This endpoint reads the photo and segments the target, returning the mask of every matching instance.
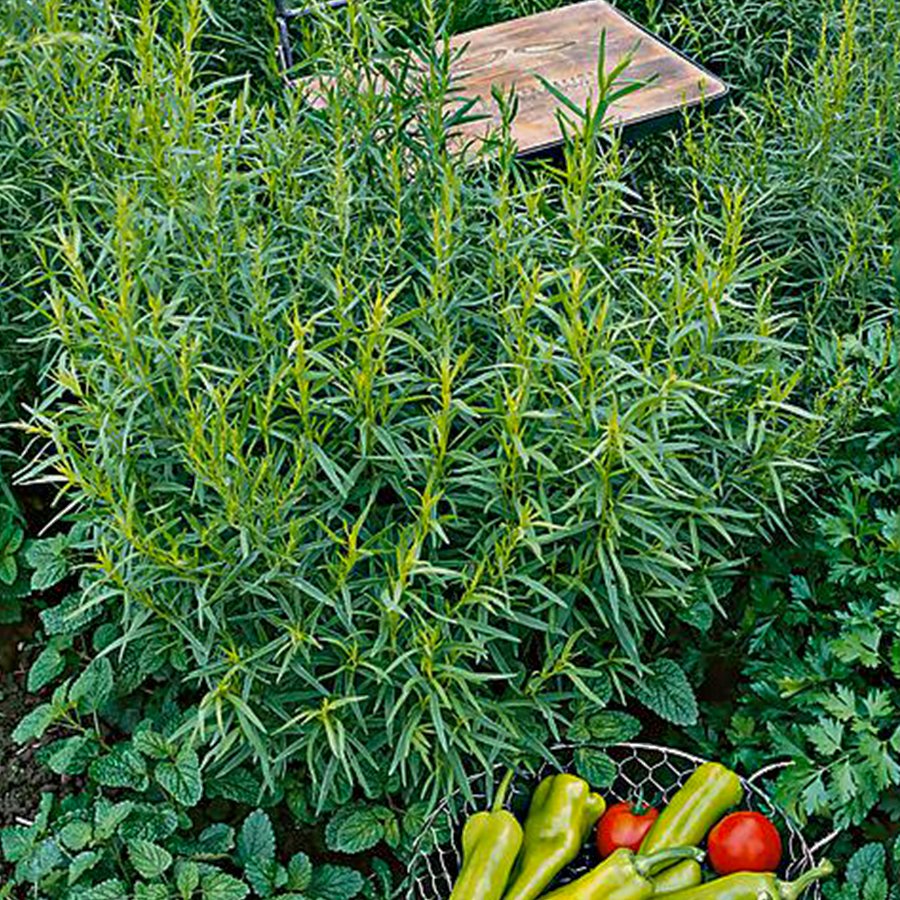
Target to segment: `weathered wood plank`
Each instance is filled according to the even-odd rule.
[[[515,86],[520,108],[511,132],[521,152],[529,152],[558,143],[560,136],[556,113],[559,103],[536,78],[537,71],[583,109],[590,94],[596,95],[596,72],[601,32],[606,31],[606,66],[609,71],[630,51],[634,51],[633,61],[623,76],[628,80],[648,81],[656,75],[656,81],[614,103],[608,116],[623,125],[645,121],[706,100],[713,101],[728,92],[725,84],[664,44],[602,0],[588,1],[454,36],[450,46],[463,52],[453,66],[463,96],[479,99],[474,111],[490,117],[486,120],[465,125],[461,130],[466,139],[483,137],[500,119],[491,95],[492,84],[506,91]]]
[[[458,141],[477,143],[498,126],[500,115],[491,95],[492,85],[507,93],[514,86],[520,106],[511,131],[521,153],[530,153],[559,144],[561,139],[556,113],[560,104],[538,79],[538,72],[582,109],[597,89],[596,71],[602,32],[606,34],[606,69],[610,71],[631,51],[634,58],[622,78],[634,81],[653,82],[615,102],[607,117],[624,127],[668,116],[683,108],[720,99],[729,91],[724,83],[627,18],[604,0],[587,1],[457,35],[450,40],[454,56],[452,71],[458,89],[457,98],[478,99],[471,113],[485,118],[459,126]]]

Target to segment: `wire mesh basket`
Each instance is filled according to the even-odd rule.
[[[405,895],[408,900],[448,900],[461,860],[460,837],[462,821],[475,810],[486,808],[484,778],[472,781],[475,804],[466,804],[459,793],[447,798],[430,817],[414,849]],[[615,802],[641,797],[650,802],[665,804],[704,760],[684,752],[648,744],[630,743],[602,749],[616,762],[616,777],[604,796]],[[784,858],[780,876],[791,881],[815,865],[814,854],[821,844],[810,847],[795,824],[771,802],[761,786],[762,776],[779,767],[765,769],[742,781],[745,793],[742,808],[764,811],[778,824],[784,843]],[[546,766],[535,776],[513,779],[507,804],[523,821],[531,794],[538,781],[553,770]],[[561,875],[557,883],[562,884],[575,879],[596,865],[598,860],[589,846]],[[575,747],[565,746],[557,749],[556,754],[563,770],[571,769]],[[805,893],[804,900],[822,900],[819,888],[814,885]]]

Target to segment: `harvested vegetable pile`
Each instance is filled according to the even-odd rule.
[[[716,762],[700,765],[662,810],[638,816],[630,812],[625,802],[606,809],[606,802],[581,778],[565,774],[547,776],[535,789],[523,827],[503,806],[513,770],[499,786],[491,811],[477,813],[468,820],[462,834],[463,863],[450,900],[644,900],[661,895],[671,900],[797,900],[811,884],[834,873],[834,867],[827,859],[792,882],[781,881],[776,874],[782,863],[782,846],[777,827],[762,814],[748,811],[728,813],[743,800],[744,790],[739,777]],[[594,831],[601,862],[582,875],[548,891],[582,851]],[[708,856],[714,875],[707,874],[700,865],[707,856],[699,845],[708,840]]]

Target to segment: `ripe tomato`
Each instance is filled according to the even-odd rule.
[[[721,876],[743,871],[754,872],[775,872],[779,867],[782,856],[782,843],[778,830],[768,818],[758,812],[742,811],[725,816],[710,832],[708,840],[708,857],[713,870]]]
[[[602,858],[606,858],[619,848],[625,847],[637,852],[642,840],[659,815],[659,810],[640,803],[623,802],[610,806],[598,823],[596,833],[596,841],[598,852]]]

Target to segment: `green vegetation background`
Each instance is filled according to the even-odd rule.
[[[2,421],[31,421],[32,435],[4,431],[0,448],[0,615],[37,623],[40,650],[27,678],[39,701],[15,732],[55,774],[83,780],[88,789],[2,835],[18,884],[39,884],[48,896],[345,896],[388,893],[432,803],[473,776],[513,757],[538,765],[557,739],[584,743],[577,764],[598,786],[611,776],[603,745],[641,733],[752,769],[785,756],[795,762],[770,789],[812,835],[841,829],[837,853],[893,836],[899,815],[900,381],[894,333],[900,297],[900,7],[895,1],[623,3],[624,10],[714,69],[734,86],[733,103],[717,117],[693,116],[679,132],[626,146],[574,116],[567,151],[551,165],[519,166],[501,139],[490,162],[467,168],[444,144],[448,59],[427,53],[424,84],[400,77],[389,100],[357,88],[365,72],[385,71],[398,45],[433,46],[435,37],[548,5],[367,3],[314,18],[299,37],[304,70],[342,72],[341,87],[317,113],[283,90],[275,69],[270,9],[223,2],[11,2],[4,8],[0,41],[0,205]],[[887,866],[867,844],[841,896],[887,896],[856,875]],[[297,846],[275,846],[275,832],[295,834]]]

